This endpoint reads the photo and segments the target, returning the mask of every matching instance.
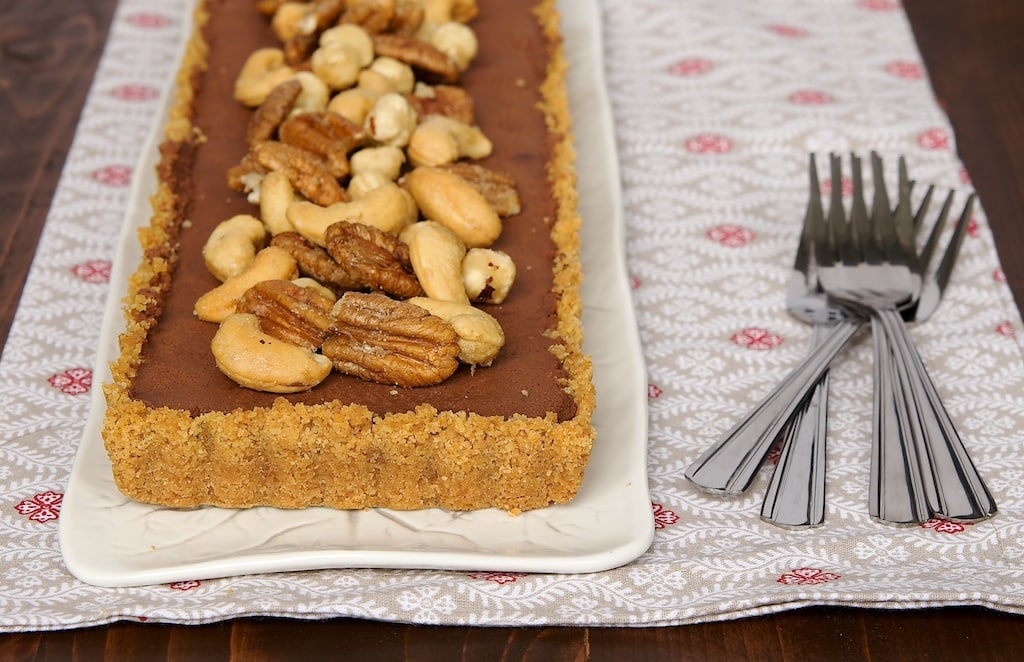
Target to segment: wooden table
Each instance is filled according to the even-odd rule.
[[[730,622],[667,628],[440,628],[341,619],[317,622],[270,619],[244,619],[202,626],[123,623],[82,630],[0,636],[0,658],[34,660],[155,658],[181,660],[214,659],[313,659],[343,651],[357,659],[405,660],[462,659],[610,660],[823,659],[1009,659],[1017,656],[1024,637],[1024,618],[976,608],[893,611],[819,607]],[[44,220],[108,29],[116,0],[63,0],[59,2],[0,0],[0,210],[0,343],[5,341]],[[1008,281],[1021,307],[1024,303],[1024,163],[1024,3],[1016,0],[903,0],[941,103],[954,124],[959,147],[994,230]]]

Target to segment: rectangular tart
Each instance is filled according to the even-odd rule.
[[[476,123],[494,145],[491,154],[477,162],[515,179],[522,212],[506,219],[494,247],[511,255],[518,269],[514,287],[502,303],[481,306],[501,324],[506,342],[489,366],[461,365],[450,378],[436,385],[403,388],[334,372],[319,385],[299,393],[267,393],[240,386],[219,371],[210,350],[218,325],[195,317],[195,300],[219,284],[203,264],[203,248],[214,227],[235,215],[260,213],[244,193],[229,188],[226,174],[245,156],[247,127],[253,110],[232,98],[237,75],[253,50],[279,45],[266,17],[257,12],[254,0],[202,0],[194,14],[195,28],[182,63],[161,151],[151,224],[138,232],[144,256],[128,287],[120,356],[111,364],[113,381],[103,386],[107,407],[102,434],[118,488],[133,500],[170,507],[307,507],[477,510],[492,507],[515,513],[572,500],[579,488],[594,440],[592,366],[582,349],[578,213],[563,53],[554,2],[478,1],[478,13],[469,23],[477,37],[480,51],[458,82],[473,99]]]

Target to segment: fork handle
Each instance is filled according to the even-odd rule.
[[[819,345],[757,405],[727,433],[701,455],[685,472],[686,478],[704,490],[724,494],[740,494],[748,488],[773,444],[808,394],[828,368],[834,358],[864,324],[860,319],[845,319],[836,323],[828,337]]]
[[[927,482],[921,470],[921,462],[911,429],[910,410],[905,397],[908,384],[905,364],[896,358],[895,340],[885,322],[885,310],[872,311],[872,330],[874,354],[873,368],[874,378],[871,459],[868,496],[868,511],[872,518],[886,523],[902,525],[918,524],[929,519],[929,502],[926,486]]]
[[[928,373],[922,358],[900,314],[890,310],[881,318],[894,342],[895,359],[905,372],[912,429],[921,459],[928,464],[929,471],[924,474],[926,480],[932,481],[926,486],[931,514],[950,519],[964,521],[975,521],[989,518],[997,512],[997,506],[983,479],[975,466],[944,405]]]
[[[764,497],[761,513],[762,519],[777,526],[792,529],[801,529],[819,526],[824,523],[825,498],[826,440],[829,387],[829,376],[827,371],[815,385],[805,401],[792,417],[782,436],[779,459]],[[832,324],[815,324],[812,348],[822,342],[830,331]]]

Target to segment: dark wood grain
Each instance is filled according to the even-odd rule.
[[[120,623],[105,627],[66,631],[10,634],[0,637],[0,660],[113,660],[136,659],[195,660],[266,660],[334,658],[389,660],[763,660],[1003,660],[1016,658],[1024,635],[1024,618],[977,608],[894,611],[815,607],[768,616],[692,626],[657,628],[446,628],[339,619],[318,622],[278,619],[243,619],[202,626],[176,626],[154,623]],[[59,2],[0,1],[0,210],[0,339],[5,339],[107,30],[116,0],[63,0]],[[983,202],[998,243],[1007,278],[1020,306],[1024,300],[1024,171],[1024,2],[1011,0],[903,0],[938,97],[953,122],[961,153]]]

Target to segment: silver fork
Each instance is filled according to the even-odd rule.
[[[763,501],[761,518],[781,527],[801,529],[824,524],[828,378],[826,374],[794,415],[781,440],[781,452]],[[794,271],[787,290],[787,309],[799,319],[814,325],[813,343],[818,343],[833,323],[844,316],[842,308],[828,299],[819,283],[811,233],[811,220],[824,217],[815,157],[811,153],[809,170],[810,196],[794,264]],[[962,220],[937,269],[929,269],[954,198],[951,190],[920,254],[921,265],[927,270],[923,281],[921,297],[916,305],[901,312],[905,320],[924,321],[935,311],[950,277],[966,227],[966,221]],[[842,208],[842,178],[838,155],[830,156],[830,179],[832,187],[830,214]],[[920,234],[935,188],[929,185],[914,215],[914,234]],[[888,204],[887,195],[876,194],[874,205]],[[905,163],[901,160],[901,181],[906,178]],[[963,214],[969,215],[969,202]],[[863,200],[854,203],[863,206]]]
[[[914,219],[910,216],[909,189],[904,164],[901,159],[899,202],[889,224],[881,213],[869,218],[854,211],[848,224],[823,222],[815,225],[815,249],[819,251],[820,281],[830,297],[870,314],[875,345],[875,399],[869,512],[876,519],[892,523],[910,524],[926,521],[932,514],[971,521],[994,515],[996,505],[969,457],[925,369],[899,311],[920,297],[923,267],[914,247]],[[881,159],[875,154],[871,155],[876,194],[884,196]],[[962,235],[955,236],[939,268],[950,270]],[[859,158],[853,160],[855,198],[861,185]],[[947,271],[933,280],[939,295],[948,280]],[[934,252],[937,234],[934,230],[924,253]],[[969,213],[969,200],[958,228],[963,232]],[[931,298],[922,312],[930,314]]]

